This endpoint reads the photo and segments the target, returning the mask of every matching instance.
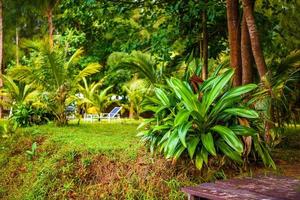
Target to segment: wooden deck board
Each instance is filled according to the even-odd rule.
[[[192,187],[188,187],[182,188],[182,191],[188,194],[192,197],[199,197],[209,199],[219,200],[230,199],[235,200],[240,199],[259,200],[257,199],[274,200],[300,200],[300,180],[286,177],[255,177],[257,178],[252,178],[234,179],[222,181],[218,181],[215,183],[207,183]]]

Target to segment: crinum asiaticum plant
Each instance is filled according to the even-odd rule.
[[[274,163],[271,158],[265,145],[260,141],[260,137],[257,131],[251,127],[239,124],[239,119],[256,120],[259,116],[257,112],[247,107],[243,100],[243,96],[257,87],[255,84],[252,84],[231,88],[231,81],[234,71],[229,70],[221,75],[209,78],[201,85],[198,93],[194,92],[188,83],[175,78],[167,79],[167,86],[156,87],[154,97],[150,97],[145,105],[145,109],[155,112],[154,117],[141,124],[139,128],[145,128],[138,134],[145,141],[150,143],[150,147],[152,151],[156,149],[164,153],[167,158],[172,158],[176,160],[181,156],[185,154],[189,155],[190,159],[194,160],[197,168],[202,169],[204,162],[207,166],[209,157],[224,156],[239,164],[243,163],[243,156],[244,148],[243,137],[247,136],[251,136],[253,140],[253,144],[252,153],[257,152],[265,164],[269,166],[275,167]]]

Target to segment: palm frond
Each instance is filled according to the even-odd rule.
[[[1,76],[3,77],[5,86],[9,88],[8,89],[9,91],[17,96],[21,95],[20,94],[20,91],[18,86],[16,84],[11,77],[3,75]]]
[[[130,55],[132,56],[129,60],[129,62],[127,62],[128,66],[134,69],[135,69],[152,82],[155,83],[157,82],[157,75],[156,66],[151,57],[149,54],[143,53],[139,51],[135,51]]]
[[[33,81],[31,80],[32,76],[31,78],[32,73],[32,69],[30,67],[24,66],[19,65],[19,66],[14,67],[9,70],[8,72],[8,76],[13,77],[15,78],[13,79],[20,81],[24,81],[26,80]]]
[[[96,73],[100,71],[101,67],[102,66],[98,63],[90,63],[92,64],[88,64],[84,69],[80,71],[78,75],[77,75],[75,79],[78,81],[79,81],[83,78]]]
[[[71,67],[78,63],[78,62],[81,58],[84,51],[81,47],[80,49],[76,50],[76,51],[71,57],[64,65],[64,69],[67,70]]]

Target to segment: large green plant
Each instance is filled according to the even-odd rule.
[[[96,63],[89,64],[81,70],[78,69],[78,63],[83,53],[83,49],[78,49],[73,55],[69,56],[66,53],[65,49],[58,46],[51,48],[47,41],[35,42],[30,41],[26,43],[26,47],[32,51],[33,61],[31,66],[18,66],[11,69],[9,73],[13,77],[28,84],[32,84],[39,88],[43,93],[44,101],[56,117],[56,121],[58,125],[63,125],[67,123],[67,120],[65,110],[66,106],[72,101],[71,94],[77,90],[78,83],[83,78],[98,72],[100,68],[100,65]]]
[[[150,86],[147,81],[143,80],[145,79],[139,79],[135,78],[123,85],[122,89],[127,93],[128,106],[123,106],[128,108],[126,109],[129,109],[129,117],[138,119],[142,111],[142,102],[145,97],[145,95],[149,94],[148,89]]]
[[[11,118],[9,119],[11,120],[17,124],[19,126],[25,127],[27,126],[44,124],[53,119],[53,117],[51,113],[44,109],[43,108],[35,107],[29,104],[16,104],[13,109]]]
[[[13,80],[13,78],[9,76],[3,75],[2,76],[2,77],[4,81],[4,86],[0,91],[0,96],[2,97],[0,100],[0,104],[5,107],[10,108],[14,106],[15,105],[32,103],[37,101],[37,98],[39,94],[39,91],[31,84],[27,84],[17,81]]]
[[[165,69],[159,67],[158,62],[148,53],[144,53],[140,51],[134,51],[130,54],[118,52],[116,52],[111,54],[108,59],[108,65],[113,66],[117,69],[121,69],[123,70],[125,68],[133,70],[136,73],[143,78],[147,80],[152,84],[156,83],[160,83],[163,79],[163,70]]]
[[[230,87],[233,74],[233,70],[229,70],[219,76],[214,76],[210,78],[201,85],[198,92],[194,92],[188,83],[175,78],[167,79],[168,86],[155,88],[156,97],[150,97],[145,107],[147,109],[155,112],[154,117],[141,124],[140,128],[145,127],[147,128],[139,133],[143,140],[149,142],[152,150],[157,149],[162,152],[168,158],[172,158],[176,161],[181,155],[188,154],[192,160],[194,160],[197,168],[201,169],[204,163],[208,165],[208,161],[210,157],[225,156],[237,163],[243,163],[243,155],[247,155],[244,148],[243,138],[249,136],[253,138],[254,149],[252,149],[252,153],[257,152],[260,156],[265,164],[269,166],[275,167],[266,147],[261,141],[257,130],[250,127],[239,124],[239,119],[256,120],[259,116],[257,112],[247,107],[243,101],[243,96],[257,87],[255,84],[251,84],[234,88]]]

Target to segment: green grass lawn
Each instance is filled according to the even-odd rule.
[[[136,137],[138,122],[133,121],[125,122],[110,122],[104,122],[82,123],[78,126],[75,122],[65,127],[58,127],[53,124],[51,124],[40,126],[36,126],[24,129],[24,132],[33,134],[34,135],[39,135],[46,136],[49,143],[54,143],[63,147],[71,149],[78,151],[87,151],[95,153],[101,153],[112,156],[113,155],[118,156],[121,152],[123,157],[135,157],[137,152],[141,145],[140,141],[138,137]]]
[[[137,137],[137,127],[140,122],[136,121],[82,123],[78,126],[75,122],[65,127],[57,127],[52,124],[19,129],[14,135],[0,142],[0,199],[28,199],[32,200],[41,199],[136,199],[182,199],[186,196],[180,192],[180,186],[194,184],[187,175],[188,168],[181,170],[176,169],[171,163],[159,157],[154,159]],[[30,156],[26,151],[31,151],[32,144],[37,142],[37,148],[34,156]]]
[[[57,127],[53,124],[18,129],[15,134],[0,141],[0,199],[26,199],[30,200],[43,199],[171,199],[184,199],[185,195],[180,191],[180,187],[225,178],[230,178],[237,175],[242,176],[256,175],[258,173],[269,173],[274,171],[259,166],[245,171],[241,174],[238,170],[232,171],[219,168],[211,169],[196,170],[193,164],[187,161],[180,161],[175,165],[158,155],[154,156],[149,153],[136,135],[139,122],[123,120],[119,122],[106,122],[82,123],[78,125],[74,122],[65,127]],[[282,175],[287,175],[300,178],[300,148],[300,128],[291,127],[284,133],[282,142],[273,150],[274,159],[277,164],[278,169],[275,173]],[[25,151],[30,151],[32,146],[36,142],[38,146],[32,157]]]

